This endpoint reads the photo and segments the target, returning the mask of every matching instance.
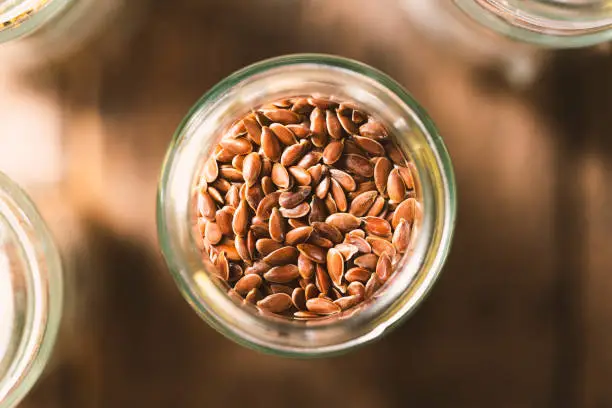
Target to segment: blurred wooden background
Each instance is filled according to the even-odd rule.
[[[62,248],[71,292],[60,337],[50,369],[21,406],[28,408],[237,407],[313,407],[317,406],[453,408],[498,407],[612,407],[612,250],[612,54],[609,44],[582,50],[536,52],[501,41],[483,52],[450,36],[433,38],[424,27],[437,24],[406,12],[408,0],[253,0],[129,0],[84,47],[47,63],[14,70],[0,77],[0,122],[11,125],[0,130],[0,168],[24,184],[51,225]],[[383,70],[405,85],[430,113],[446,141],[455,166],[459,195],[459,215],[454,247],[440,281],[420,310],[400,328],[375,344],[334,359],[298,361],[258,354],[231,343],[198,319],[176,290],[157,249],[154,212],[156,183],[166,146],[183,115],[205,90],[236,69],[264,58],[294,52],[327,52],[358,59]],[[507,74],[524,57],[528,72],[518,82]],[[18,66],[20,62],[1,57],[1,62]]]

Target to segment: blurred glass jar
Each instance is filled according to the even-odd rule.
[[[59,255],[49,231],[32,203],[22,190],[4,174],[0,173],[0,408],[14,407],[28,392],[40,376],[50,356],[56,337],[60,320],[63,296],[62,273]]]
[[[451,163],[442,141],[429,117],[405,90],[388,76],[366,65],[339,57],[319,55],[290,55],[257,63],[232,74],[214,87],[198,101],[178,128],[164,164],[158,195],[158,232],[163,254],[183,295],[201,317],[220,332],[238,343],[260,350],[288,356],[317,356],[344,351],[374,340],[396,325],[419,305],[436,280],[449,251],[455,220],[455,186]],[[213,274],[201,272],[213,271],[214,266],[202,256],[193,231],[196,215],[193,198],[201,169],[223,129],[255,107],[274,100],[309,94],[333,96],[339,100],[353,101],[386,124],[402,149],[407,152],[417,169],[417,199],[422,205],[422,216],[414,225],[418,232],[412,243],[413,253],[401,261],[394,276],[371,300],[332,319],[313,320],[308,322],[264,316],[233,301]]]
[[[578,47],[591,45],[607,41],[612,39],[612,1],[608,0],[453,0],[458,7],[480,23],[500,33],[522,41],[553,47]]]
[[[72,0],[0,0],[0,43],[31,34],[40,28],[66,8]]]

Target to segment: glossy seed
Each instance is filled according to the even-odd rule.
[[[216,265],[218,273],[220,278],[226,281],[229,279],[229,263],[225,251],[221,251],[218,256],[217,258]]]
[[[306,299],[305,290],[301,288],[294,288],[291,295],[293,305],[299,310],[306,310]]]
[[[361,282],[366,283],[370,277],[373,272],[369,270],[362,267],[353,267],[348,270],[345,275],[345,279],[349,282],[353,282],[357,281]]]
[[[210,221],[206,223],[205,232],[205,236],[211,244],[215,245],[216,244],[220,242],[223,236],[223,231],[222,233],[221,229],[216,222],[215,222]]]
[[[251,274],[255,274],[262,275],[266,272],[271,269],[272,266],[262,261],[257,261],[251,266],[245,269],[245,275]]]
[[[242,182],[244,178],[241,171],[232,167],[228,167],[222,166],[219,170],[219,176],[231,182]]]
[[[372,271],[374,271],[376,267],[376,265],[378,261],[378,257],[377,255],[372,253],[367,253],[369,254],[365,254],[358,257],[354,260],[354,264],[359,267],[368,269]]]
[[[256,241],[256,248],[259,253],[264,257],[276,250],[282,248],[283,246],[282,244],[270,238],[261,238]]]
[[[387,154],[388,158],[389,157],[393,163],[399,166],[404,166],[406,165],[406,161],[404,156],[397,145],[393,142],[385,144],[385,150]]]
[[[349,211],[352,214],[358,217],[365,215],[371,207],[375,201],[378,195],[378,191],[367,191],[360,194],[352,200]]]
[[[333,141],[326,146],[323,152],[323,160],[326,165],[331,165],[337,162],[342,156],[343,151],[344,147],[344,142],[341,140]]]
[[[344,259],[340,251],[334,248],[330,248],[327,253],[326,260],[327,270],[333,284],[337,287],[341,285],[344,273]]]
[[[249,139],[258,145],[261,145],[261,139],[262,131],[261,127],[254,118],[248,117],[243,120],[243,122]]]
[[[315,263],[305,256],[301,254],[298,257],[297,265],[300,276],[305,279],[309,279],[313,277],[315,272]]]
[[[262,191],[263,191],[265,195],[267,195],[271,194],[276,191],[276,187],[269,176],[265,176],[261,179],[261,183]]]
[[[319,108],[315,108],[312,112],[310,116],[311,129],[311,142],[317,147],[322,147],[326,144],[328,139],[326,129],[326,120],[324,111]]]
[[[406,194],[406,188],[402,178],[398,170],[394,168],[390,174],[387,183],[387,191],[390,199],[395,202],[401,202],[404,198]]]
[[[291,184],[291,179],[289,174],[287,170],[283,165],[279,163],[275,163],[272,169],[271,178],[273,182],[278,188],[283,189],[288,189]]]
[[[309,238],[313,231],[313,227],[309,226],[302,226],[304,227],[299,227],[291,230],[287,232],[285,242],[288,245],[295,245],[306,242]]]
[[[322,236],[328,239],[334,243],[337,244],[341,243],[343,238],[343,234],[339,229],[332,225],[324,222],[313,222],[312,225],[315,230]]]
[[[252,255],[248,249],[246,237],[240,236],[236,236],[234,242],[236,250],[238,253],[241,259],[249,265],[252,261]]]
[[[264,197],[259,204],[256,213],[257,217],[265,221],[269,219],[273,208],[279,205],[279,200],[281,193],[277,191]]]
[[[343,189],[336,179],[331,178],[330,192],[339,212],[346,212],[348,208],[348,204],[346,195]]]
[[[385,253],[389,254],[392,259],[396,255],[396,250],[392,243],[383,238],[373,237],[367,237],[366,240],[370,244],[373,253],[379,256]]]
[[[307,242],[308,243],[319,247],[322,248],[328,249],[333,247],[334,245],[332,241],[325,238],[321,236],[316,232],[313,232],[309,238]]]
[[[301,168],[296,166],[293,166],[288,169],[289,173],[293,176],[297,184],[303,186],[308,186],[311,184],[312,180],[310,173],[304,169]]]
[[[377,195],[376,199],[366,214],[368,216],[381,216],[382,219],[382,214],[385,210],[386,206],[386,201],[383,196]]]
[[[310,299],[306,301],[306,306],[308,310],[314,313],[321,315],[331,315],[340,312],[341,310],[340,306],[327,299],[323,298],[313,298],[315,299]]]
[[[408,198],[399,204],[394,213],[392,221],[392,226],[396,229],[401,219],[404,219],[410,224],[414,223],[417,201],[413,198]]]
[[[257,302],[257,306],[262,309],[274,313],[279,313],[284,311],[291,307],[292,303],[292,299],[288,294],[284,293],[275,293],[277,294],[272,294]]]
[[[393,169],[393,165],[389,159],[383,157],[377,161],[376,165],[374,169],[374,180],[379,193],[385,195],[387,187],[387,183],[390,174]]]
[[[244,160],[243,165],[242,172],[245,182],[248,186],[252,186],[258,181],[262,167],[262,163],[261,158],[258,153],[254,152],[248,154]]]
[[[345,169],[350,173],[364,177],[372,177],[374,172],[372,163],[368,159],[363,156],[356,154],[344,154],[338,162],[339,166]]]
[[[215,217],[216,223],[223,235],[229,236],[233,234],[232,222],[235,211],[233,207],[226,206],[221,209],[217,211]]]
[[[265,196],[263,189],[259,185],[255,184],[252,186],[246,186],[245,191],[245,198],[250,208],[255,212],[258,206],[261,201]]]
[[[331,281],[329,276],[325,268],[322,264],[316,264],[315,271],[315,283],[318,290],[320,294],[324,295],[328,293],[331,287]]]
[[[325,222],[339,229],[342,233],[346,233],[352,230],[360,227],[361,223],[360,219],[351,214],[345,213],[338,213],[328,216]]]
[[[365,298],[365,286],[362,282],[358,281],[355,281],[348,284],[347,289],[347,294],[351,295],[355,295],[359,296],[362,300]]]
[[[391,260],[388,254],[384,253],[378,260],[376,267],[376,273],[382,282],[386,282],[391,275],[392,271],[392,267]]]
[[[353,177],[347,173],[341,170],[335,169],[330,169],[330,173],[331,177],[335,179],[342,187],[345,191],[349,192],[357,190],[357,185]]]
[[[375,140],[371,138],[358,136],[354,136],[353,139],[359,147],[368,153],[375,156],[383,156],[385,153],[385,149],[380,143]]]
[[[320,199],[324,199],[326,197],[330,187],[330,177],[326,175],[317,186],[315,192],[316,190],[316,194]]]
[[[302,140],[300,143],[291,145],[285,148],[282,153],[280,161],[282,165],[287,167],[292,166],[300,161],[304,156],[307,152],[310,147],[310,143],[306,140]]]
[[[322,248],[315,245],[309,244],[297,244],[297,250],[303,255],[307,258],[316,263],[326,263],[326,251]]]
[[[311,151],[307,153],[298,161],[297,166],[303,168],[303,169],[307,169],[315,165],[321,160],[322,156],[322,152],[318,151]]]
[[[383,125],[379,121],[371,120],[364,124],[359,127],[359,133],[364,136],[379,140],[383,140],[388,137],[388,133]]]
[[[224,203],[224,199],[220,192],[216,189],[214,187],[210,186],[211,187],[208,187],[207,191],[211,197],[215,202],[220,204],[223,205]]]
[[[345,260],[351,260],[354,255],[358,253],[358,248],[354,245],[346,243],[335,244],[335,249],[339,251],[342,255]]]
[[[291,264],[286,265],[273,267],[263,275],[265,280],[270,282],[277,283],[287,283],[299,277],[298,266]]]
[[[302,203],[293,208],[289,208],[291,209],[281,207],[280,212],[284,218],[300,218],[305,216],[309,213],[310,209],[310,205],[306,202],[302,202]]]
[[[258,288],[262,284],[262,279],[259,275],[255,274],[250,274],[244,276],[237,281],[233,289],[240,294],[244,295],[248,294],[251,290]]]
[[[359,231],[365,235],[361,229],[356,231],[352,231],[347,235],[345,239],[345,243],[348,243],[356,246],[359,252],[364,254],[369,253],[372,251],[371,245],[365,240],[367,239],[352,233]]]
[[[197,200],[197,204],[199,215],[209,220],[214,220],[216,211],[216,205],[214,201],[210,195],[207,191],[200,191]]]
[[[273,266],[285,265],[297,262],[297,259],[299,254],[298,250],[294,247],[290,246],[286,246],[281,248],[274,251],[263,258],[263,262]]]
[[[366,299],[367,299],[371,298],[376,291],[382,286],[382,283],[379,278],[377,274],[373,273],[370,277],[365,286],[365,292],[364,294]]]
[[[286,230],[285,223],[286,223],[279,210],[275,206],[272,211],[269,221],[269,229],[270,237],[274,240],[278,242],[284,242],[285,238],[285,228]]]
[[[279,198],[279,203],[282,207],[290,209],[295,207],[306,200],[310,196],[312,189],[310,186],[302,186],[304,187],[299,187],[294,191],[283,192]]]
[[[282,144],[289,146],[298,143],[296,138],[292,131],[283,125],[278,123],[274,123],[270,125],[270,128],[275,135]]]
[[[341,115],[338,111],[337,116],[338,120],[345,132],[349,134],[355,134],[358,132],[358,128],[354,122],[353,123],[352,119],[344,115]]]
[[[352,296],[344,296],[337,299],[332,302],[336,305],[339,306],[342,310],[346,310],[355,306],[361,302],[362,298],[360,296],[354,295],[350,295]]]
[[[293,132],[298,139],[304,139],[311,135],[310,130],[308,126],[305,126],[301,124],[294,124],[292,125],[287,125],[287,128]]]
[[[270,121],[279,123],[284,125],[300,123],[301,119],[299,114],[296,113],[289,110],[281,109],[276,109],[272,110],[268,110],[262,111],[263,115],[269,119]]]
[[[392,243],[395,247],[398,253],[402,254],[406,252],[410,239],[410,232],[411,230],[410,225],[405,219],[401,219],[395,230],[393,234]]]
[[[317,287],[314,283],[310,283],[304,288],[305,292],[305,295],[307,300],[309,299],[316,298],[319,294],[320,293]]]
[[[220,144],[223,149],[235,155],[243,155],[247,154],[251,152],[253,147],[251,143],[248,139],[244,138],[226,138],[221,140]]]
[[[236,235],[245,236],[247,232],[248,228],[249,220],[249,212],[248,205],[246,200],[242,200],[239,205],[234,214],[232,225],[233,231]]]
[[[406,189],[410,190],[414,189],[414,180],[411,171],[406,167],[399,166],[397,169],[399,172],[406,187]]]
[[[264,155],[270,160],[274,162],[279,161],[281,156],[282,150],[279,141],[272,131],[267,127],[263,127],[262,131],[261,140],[261,145]]]
[[[383,219],[378,217],[367,216],[363,218],[364,224],[364,228],[367,233],[375,235],[382,237],[391,237],[392,233],[391,225],[387,221]]]
[[[203,170],[203,174],[205,179],[208,183],[213,183],[217,178],[219,174],[219,171],[217,162],[214,157],[212,157],[207,160]]]

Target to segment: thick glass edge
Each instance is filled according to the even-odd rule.
[[[598,44],[612,39],[612,27],[594,32],[577,33],[574,35],[557,35],[549,33],[543,33],[513,24],[498,16],[484,9],[473,0],[453,0],[453,3],[470,18],[492,30],[515,40],[530,43],[549,48],[578,48]]]
[[[192,307],[198,303],[198,298],[175,267],[163,209],[165,193],[164,187],[167,183],[174,158],[175,148],[187,129],[197,117],[196,113],[202,109],[205,105],[223,94],[225,90],[256,74],[279,67],[301,64],[318,64],[341,68],[361,74],[380,83],[397,96],[412,109],[426,131],[444,181],[445,211],[445,229],[442,233],[443,238],[439,246],[442,250],[435,257],[435,262],[424,285],[413,300],[419,305],[437,280],[450,249],[456,217],[456,197],[454,173],[446,147],[435,126],[427,113],[401,85],[384,73],[358,61],[326,54],[291,54],[257,62],[233,73],[214,86],[197,101],[179,125],[174,134],[165,158],[158,187],[157,204],[157,217],[158,237],[162,253],[168,264],[171,273],[180,291]],[[417,308],[411,303],[407,311],[403,311],[382,328],[376,329],[353,340],[335,347],[313,350],[290,350],[267,346],[239,337],[197,307],[193,309],[209,324],[223,335],[240,344],[265,353],[290,357],[309,358],[342,354],[353,348],[370,343],[393,328],[411,314]]]
[[[6,175],[0,172],[0,189],[13,201],[21,213],[17,215],[24,224],[24,230],[29,230],[36,241],[26,243],[33,246],[36,259],[31,259],[32,262],[40,261],[41,255],[47,265],[45,269],[49,275],[39,283],[43,286],[42,298],[33,300],[40,303],[33,306],[40,309],[43,314],[38,321],[32,321],[32,326],[27,328],[25,335],[32,334],[38,337],[21,339],[25,346],[20,345],[21,353],[16,356],[15,360],[23,359],[27,361],[21,374],[21,380],[17,381],[9,391],[4,400],[0,402],[0,408],[11,408],[15,406],[24,398],[40,377],[51,355],[56,341],[63,308],[63,279],[60,256],[52,235],[46,224],[40,215],[35,205],[24,191]]]
[[[38,9],[34,10],[30,16],[25,16],[22,20],[4,27],[0,27],[0,48],[2,43],[21,38],[33,33],[54,17],[67,5],[74,0],[47,0],[47,2],[41,5]]]

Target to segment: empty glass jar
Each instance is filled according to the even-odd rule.
[[[41,374],[48,360],[54,344],[60,320],[63,290],[60,258],[47,227],[34,206],[22,190],[4,174],[0,173],[0,408],[12,408],[25,396]]]
[[[482,24],[501,33],[520,40],[553,47],[577,47],[590,45],[607,41],[612,39],[612,3],[608,0],[453,0],[455,4],[472,17]]]
[[[455,219],[455,186],[451,163],[442,141],[429,117],[410,95],[398,84],[386,75],[366,65],[340,57],[320,55],[289,55],[257,63],[232,74],[214,87],[197,102],[177,130],[164,165],[158,191],[158,234],[163,253],[181,292],[200,316],[220,332],[238,343],[260,350],[290,356],[318,356],[346,351],[382,336],[409,314],[419,305],[436,280],[450,248]],[[232,122],[265,103],[299,95],[317,95],[333,97],[340,101],[351,101],[374,115],[385,124],[416,167],[416,198],[422,205],[422,216],[413,224],[418,232],[412,243],[412,255],[401,262],[393,277],[377,292],[375,298],[335,318],[306,321],[270,317],[257,312],[255,308],[243,307],[228,296],[227,289],[214,278],[214,267],[202,255],[193,232],[196,213],[193,198],[203,164],[212,153],[212,148]]]

